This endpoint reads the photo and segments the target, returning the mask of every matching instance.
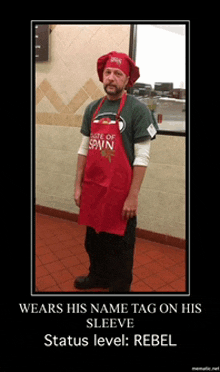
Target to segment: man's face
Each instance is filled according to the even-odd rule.
[[[116,96],[120,94],[123,91],[127,84],[129,80],[129,78],[124,72],[119,69],[115,68],[109,68],[111,67],[104,69],[103,76],[103,81],[104,89],[106,93],[112,96]]]

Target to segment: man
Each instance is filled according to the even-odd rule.
[[[132,59],[124,53],[111,52],[98,59],[97,68],[99,78],[103,85],[106,95],[103,99],[96,100],[87,107],[84,116],[81,131],[83,138],[78,154],[78,159],[74,198],[76,204],[80,209],[79,223],[87,226],[85,242],[85,247],[90,259],[90,265],[89,276],[75,278],[75,287],[79,289],[108,288],[110,292],[129,292],[132,280],[133,259],[135,240],[136,219],[138,204],[138,196],[149,160],[150,142],[155,137],[158,127],[155,119],[151,114],[147,106],[134,97],[127,94],[125,89],[132,86],[139,77],[139,70]]]

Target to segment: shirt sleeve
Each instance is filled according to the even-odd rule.
[[[88,137],[90,136],[91,126],[91,120],[92,118],[91,113],[91,109],[89,104],[86,109],[84,114],[83,119],[81,130],[80,132],[84,135]]]
[[[139,103],[136,107],[135,107],[133,115],[134,115],[133,120],[134,125],[133,128],[134,143],[138,143],[144,141],[148,139],[152,139],[151,140],[155,139],[158,128],[159,130],[158,125],[156,119],[154,115],[144,103],[140,102]]]
[[[147,167],[149,163],[150,155],[150,150],[151,140],[149,139],[146,140],[140,143],[135,143],[134,148],[134,152],[135,156],[133,164],[133,166],[143,166]]]
[[[91,139],[87,136],[83,135],[82,140],[80,147],[78,151],[78,155],[82,155],[87,156],[89,148],[89,139]]]

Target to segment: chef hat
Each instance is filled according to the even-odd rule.
[[[136,65],[134,61],[126,54],[124,53],[119,53],[114,51],[100,57],[97,62],[97,68],[99,79],[102,83],[103,81],[103,73],[104,69],[108,67],[117,68],[124,72],[124,73],[131,78],[129,78],[128,87],[132,87],[134,83],[140,76],[139,69]]]

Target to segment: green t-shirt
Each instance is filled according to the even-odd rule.
[[[147,139],[153,139],[156,137],[156,133],[159,128],[155,117],[153,113],[149,110],[147,106],[132,95],[127,95],[127,99],[124,107],[120,115],[119,126],[123,141],[124,146],[130,163],[132,166],[134,159],[134,144],[141,142]],[[104,103],[94,121],[99,120],[103,118],[109,118],[114,123],[121,99],[113,101],[107,99]],[[81,133],[86,136],[90,136],[91,127],[91,123],[92,117],[102,98],[101,99],[94,101],[88,105],[86,109],[84,114],[83,121],[81,129]]]

